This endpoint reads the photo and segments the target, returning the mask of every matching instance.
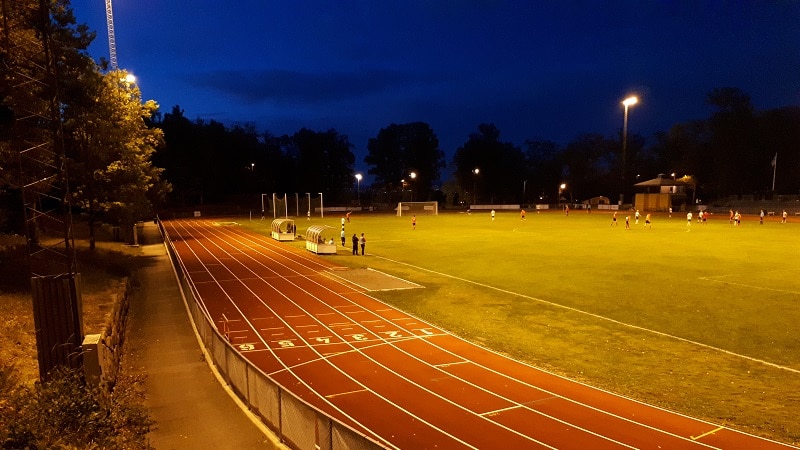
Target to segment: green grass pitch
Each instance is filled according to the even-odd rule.
[[[347,241],[336,256],[325,256],[350,267],[371,267],[422,285],[425,289],[373,292],[374,296],[463,337],[539,367],[646,402],[789,443],[800,443],[800,310],[800,223],[792,217],[787,225],[770,216],[762,226],[756,217],[747,215],[739,228],[729,224],[727,214],[712,216],[705,225],[693,221],[688,228],[685,214],[654,214],[651,229],[644,228],[644,215],[636,225],[631,213],[631,230],[625,230],[625,212],[618,213],[618,226],[612,226],[611,213],[602,211],[528,212],[524,222],[517,211],[498,211],[493,222],[488,211],[463,213],[441,211],[439,216],[418,215],[416,231],[411,228],[411,217],[355,212],[346,226]],[[324,218],[296,221],[301,236],[308,224],[327,224],[334,228],[332,236],[339,243],[340,214],[330,213]],[[350,236],[364,232],[367,239],[367,257],[350,255]],[[268,234],[269,222],[254,221],[245,223]],[[302,241],[289,244],[303,247]]]

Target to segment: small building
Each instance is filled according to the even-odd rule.
[[[308,227],[305,236],[307,250],[317,254],[337,254],[337,249],[335,230],[333,227],[325,225],[313,225]]]
[[[675,211],[680,210],[682,206],[687,203],[687,195],[688,191],[695,192],[695,184],[693,178],[688,176],[678,179],[668,177],[664,174],[659,174],[656,178],[635,184],[634,186],[639,192],[635,193],[634,208],[644,211],[668,211],[671,209]]]
[[[276,240],[281,241],[294,241],[296,234],[296,227],[293,219],[274,219],[271,225],[271,237]]]

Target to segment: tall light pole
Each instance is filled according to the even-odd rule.
[[[360,207],[360,182],[362,178],[362,174],[358,173],[354,175],[357,181],[357,194],[358,204]]]
[[[477,177],[480,171],[477,167],[472,170],[473,175],[474,173],[473,182],[473,205],[477,203],[476,197],[476,193]]]
[[[622,101],[624,108],[623,134],[622,139],[622,164],[621,187],[619,205],[622,206],[624,202],[625,181],[626,169],[626,159],[627,135],[628,111],[629,107],[638,103],[638,98],[635,96],[631,96]]]
[[[524,207],[525,201],[525,197],[527,180],[525,180],[523,181],[522,200],[522,207]]]
[[[409,182],[411,193],[411,199],[412,203],[414,200],[414,196],[413,183],[417,176],[416,172],[413,171],[409,173],[409,177],[411,181],[412,182]]]
[[[558,188],[557,204],[560,205],[560,198],[563,191],[566,187],[566,183],[561,183]]]

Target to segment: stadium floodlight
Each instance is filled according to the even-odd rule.
[[[621,189],[619,203],[621,207],[624,202],[625,181],[626,167],[626,157],[627,135],[628,111],[629,107],[638,103],[638,97],[634,96],[630,96],[621,102],[624,107],[623,136],[622,134],[622,154]]]
[[[480,172],[480,169],[476,167],[471,171],[474,175],[473,180],[473,204],[477,203],[476,191],[477,181],[477,176]]]
[[[360,200],[360,181],[363,179],[362,174],[356,172],[355,177],[357,181],[357,193],[358,203],[359,207],[361,205]]]

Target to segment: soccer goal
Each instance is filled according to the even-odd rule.
[[[434,201],[427,201],[425,202],[399,202],[397,208],[397,216],[416,214],[423,215],[438,215],[438,202]]]

